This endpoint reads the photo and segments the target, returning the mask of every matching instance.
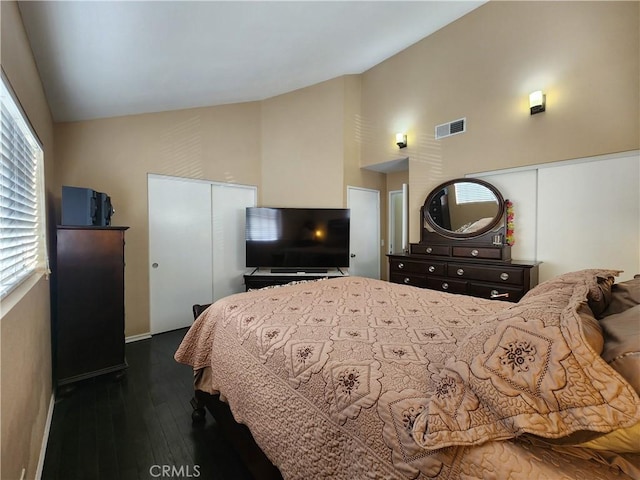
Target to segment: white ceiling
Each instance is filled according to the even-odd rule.
[[[484,1],[450,1],[402,1],[196,1],[20,1],[19,6],[48,100],[55,121],[72,121],[261,100],[347,74],[358,75],[481,5]]]

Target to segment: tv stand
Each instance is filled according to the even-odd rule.
[[[255,269],[250,273],[244,275],[244,279],[246,291],[272,286],[282,285],[296,281],[307,280],[313,280],[348,276],[348,272],[339,269],[331,268],[321,268],[317,269],[307,268],[272,268],[268,269]]]
[[[325,273],[329,272],[327,268],[305,267],[298,268],[292,267],[294,268],[288,267],[278,267],[270,269],[271,273],[289,273],[304,274]]]

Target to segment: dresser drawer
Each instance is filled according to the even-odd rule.
[[[467,282],[455,279],[452,279],[444,277],[428,277],[426,281],[426,286],[431,289],[443,291],[451,293],[467,293]]]
[[[472,258],[483,259],[502,260],[503,250],[500,246],[495,248],[489,247],[456,246],[452,247],[452,256],[462,258]]]
[[[394,273],[393,271],[390,275],[390,281],[393,283],[408,285],[419,287],[427,287],[427,278],[425,275],[421,275],[408,273]]]
[[[391,259],[390,264],[390,271],[396,273],[427,273],[427,268],[423,262],[419,262],[402,259]]]
[[[433,262],[428,262],[428,261],[424,263],[428,275],[433,275],[446,276],[447,267],[447,263]]]
[[[450,263],[447,268],[448,272],[448,276],[455,278],[470,279],[483,281],[500,284],[523,285],[524,279],[524,272],[522,268],[506,267],[487,267],[486,265],[460,264]]]
[[[411,244],[410,249],[411,254],[427,255],[450,256],[450,247],[446,245],[415,244]]]
[[[516,302],[525,294],[522,288],[500,285],[494,285],[480,284],[471,282],[468,287],[468,294],[479,297],[497,300],[502,300]]]

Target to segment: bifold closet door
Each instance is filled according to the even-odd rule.
[[[153,175],[148,175],[150,315],[150,331],[154,334],[189,326],[193,323],[192,305],[210,303],[213,299],[212,247],[212,206],[210,182]]]

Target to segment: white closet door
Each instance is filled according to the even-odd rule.
[[[213,247],[213,291],[214,301],[231,294],[244,291],[243,276],[246,272],[245,259],[245,213],[246,207],[256,207],[257,187],[225,184],[212,184],[212,191]]]
[[[211,186],[210,182],[152,175],[148,175],[149,234],[150,327],[152,335],[188,326],[193,323],[192,304],[212,303],[212,233]]]
[[[540,267],[540,281],[545,280],[562,273],[587,268],[608,268],[625,270],[618,280],[625,280],[640,272],[640,196],[639,192],[640,166],[640,156],[636,152],[626,157],[584,162],[540,169],[538,181],[539,216],[538,229],[538,258],[544,262]]]

